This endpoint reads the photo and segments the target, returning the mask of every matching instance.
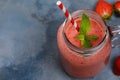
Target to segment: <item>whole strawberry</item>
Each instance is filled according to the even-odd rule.
[[[115,61],[114,64],[113,68],[113,72],[115,75],[119,75],[120,77],[120,56],[118,56]]]
[[[112,5],[107,2],[104,0],[99,0],[96,5],[95,11],[104,19],[107,20],[105,19],[110,19],[111,15],[112,15],[113,9]]]
[[[116,15],[120,17],[120,1],[116,1],[118,2],[115,2],[114,7]]]

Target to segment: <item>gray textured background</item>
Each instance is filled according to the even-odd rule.
[[[61,67],[59,60],[57,44],[56,43],[56,38],[57,30],[60,24],[64,21],[65,17],[63,14],[56,5],[56,0],[0,0],[0,80],[120,80],[120,77],[114,75],[111,68],[114,60],[119,54],[120,56],[120,49],[116,48],[112,49],[111,56],[108,66],[104,69],[101,73],[94,77],[86,79],[80,79],[71,77],[66,74]],[[62,1],[69,10],[71,12],[72,12],[78,9],[90,9],[94,10],[95,4],[97,0],[62,0]],[[107,21],[107,24],[110,25],[120,24],[120,18],[116,18],[113,14],[111,21]],[[114,0],[106,0],[112,4],[116,1]]]

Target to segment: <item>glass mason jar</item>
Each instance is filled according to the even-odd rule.
[[[76,46],[71,42],[69,40],[66,36],[67,36],[66,31],[67,28],[69,24],[71,24],[69,20],[67,18],[63,23],[60,27],[59,26],[57,37],[57,43],[58,45],[61,62],[65,71],[70,75],[74,77],[83,78],[91,77],[96,75],[101,71],[104,69],[107,64],[109,59],[112,46],[111,45],[111,36],[112,34],[116,32],[117,33],[115,29],[117,28],[109,28],[108,30],[108,28],[105,24],[101,17],[95,12],[90,10],[78,10],[71,14],[74,19],[80,18],[83,12],[90,18],[95,20],[100,26],[103,31],[104,36],[101,42],[97,45],[91,48],[86,49],[80,48],[79,48]],[[113,30],[113,33],[112,32]]]

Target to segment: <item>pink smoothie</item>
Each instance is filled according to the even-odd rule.
[[[103,47],[100,49],[94,52],[94,54],[90,56],[86,57],[82,56],[81,54],[71,50],[65,42],[63,36],[62,32],[63,30],[63,26],[61,25],[58,31],[57,39],[58,43],[58,49],[59,47],[61,61],[64,68],[67,73],[72,76],[82,78],[91,77],[97,75],[100,71],[104,69],[108,61],[111,49],[110,39],[109,36]],[[104,37],[104,31],[99,23],[95,20],[94,19],[90,19],[91,24],[90,33],[89,31],[88,35],[95,35],[99,38],[95,41],[93,41],[91,42],[93,47],[97,46],[103,39]],[[65,26],[68,28],[66,28],[65,33],[69,41],[75,46],[79,48],[83,48],[81,46],[81,41],[76,38],[75,37],[79,34],[72,25],[71,23]],[[78,26],[80,23],[80,19],[76,19]]]

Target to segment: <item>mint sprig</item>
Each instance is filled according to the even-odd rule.
[[[80,33],[80,34],[76,36],[79,40],[81,40],[82,47],[84,48],[88,48],[92,47],[91,41],[93,40],[97,40],[99,38],[97,36],[93,35],[87,35],[87,34],[90,30],[90,28],[91,24],[89,19],[85,13],[83,13],[82,16],[82,20],[80,26],[80,31],[79,29]]]

